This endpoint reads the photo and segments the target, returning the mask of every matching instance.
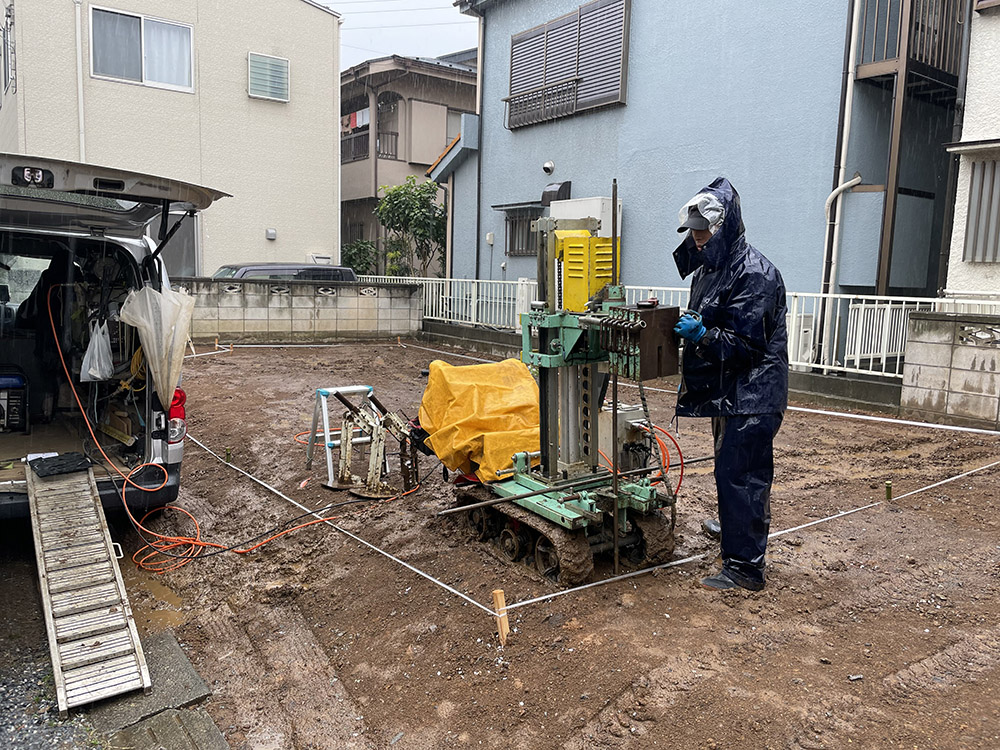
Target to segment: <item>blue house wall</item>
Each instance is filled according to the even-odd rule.
[[[682,285],[670,256],[679,239],[676,227],[679,206],[718,175],[727,175],[741,193],[748,240],[777,264],[790,290],[820,291],[825,230],[824,204],[832,185],[849,3],[845,0],[802,0],[795,2],[729,0],[709,5],[679,0],[632,0],[626,104],[508,131],[503,100],[509,93],[510,37],[578,8],[582,0],[508,0],[485,5],[485,42],[483,48],[482,136],[477,157],[467,159],[455,173],[453,276],[490,279],[535,277],[535,258],[504,255],[505,214],[490,206],[537,201],[548,182],[572,180],[572,198],[610,196],[612,178],[617,178],[622,205],[622,279],[625,284]],[[551,177],[541,170],[547,160],[556,164]],[[485,241],[491,231],[496,239],[492,249]]]

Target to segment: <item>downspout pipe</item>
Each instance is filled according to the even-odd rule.
[[[959,168],[961,158],[960,154],[952,154],[949,163],[948,184],[937,279],[939,296],[944,296],[948,272],[953,229]],[[971,41],[971,29],[974,0],[966,0],[964,9],[960,61],[957,83],[955,109],[951,141],[956,144],[961,141],[963,131],[967,83]]]
[[[827,200],[825,209],[827,230],[823,258],[821,292],[828,293],[835,287],[836,256],[838,252],[840,219],[842,215],[842,201],[836,200],[844,191],[860,182],[846,181],[846,163],[848,155],[853,107],[854,74],[857,44],[857,35],[861,0],[852,0],[849,8],[845,47],[840,114],[838,125],[838,147],[837,160],[834,170],[833,190]],[[836,201],[836,218],[831,222],[830,218],[831,206],[835,200]],[[845,186],[847,182],[852,184]]]
[[[483,105],[483,99],[484,77],[482,73],[485,59],[486,33],[485,27],[486,21],[484,12],[471,9],[469,11],[479,17],[479,44],[477,70],[477,98],[478,134],[477,171],[476,228],[475,279],[480,279],[481,246],[482,240],[482,188],[483,160],[485,141],[483,135],[484,128]]]
[[[839,196],[862,182],[862,175],[856,171],[853,178],[840,184],[831,192],[826,201],[825,210],[828,231],[832,234],[832,242],[826,264],[828,276],[823,289],[823,293],[830,293],[837,280],[839,254],[840,224],[842,213],[842,202],[837,200]],[[834,202],[837,202],[835,217],[831,218],[831,212]]]
[[[75,33],[76,55],[77,89],[78,124],[79,152],[79,162],[86,162],[84,91],[83,49],[82,40],[82,0],[74,0],[75,10]]]

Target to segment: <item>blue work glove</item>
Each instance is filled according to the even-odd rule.
[[[678,335],[694,343],[699,342],[706,333],[706,329],[702,322],[701,314],[689,310],[682,315],[673,330]]]

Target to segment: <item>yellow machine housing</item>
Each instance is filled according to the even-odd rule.
[[[606,285],[612,283],[612,240],[608,237],[594,237],[590,232],[583,230],[554,230],[556,258],[562,262],[562,309],[571,312],[586,312],[586,303]],[[616,249],[620,266],[620,240]]]

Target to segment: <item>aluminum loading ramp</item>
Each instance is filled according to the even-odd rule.
[[[92,470],[42,478],[28,468],[26,474],[39,578],[59,711],[64,718],[72,708],[141,688],[148,692],[151,684],[148,670],[117,561]]]

